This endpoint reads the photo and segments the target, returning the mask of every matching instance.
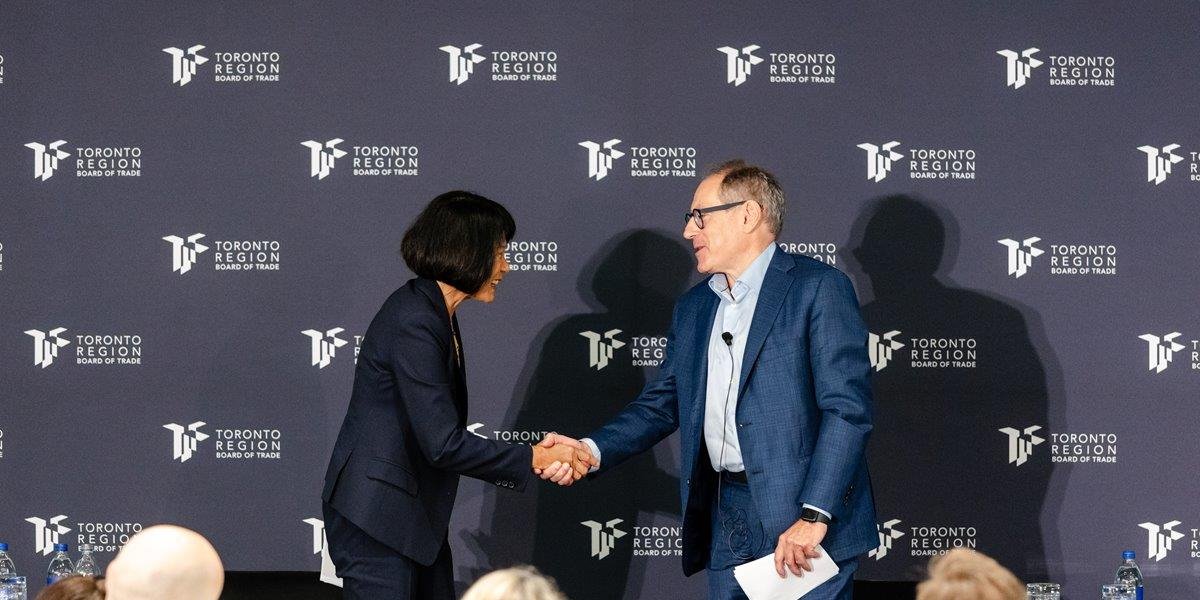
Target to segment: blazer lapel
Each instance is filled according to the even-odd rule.
[[[465,425],[468,410],[465,371],[465,353],[462,349],[455,346],[455,330],[460,332],[458,344],[462,345],[461,335],[456,316],[450,315],[446,307],[445,300],[436,281],[422,278],[414,278],[412,282],[415,288],[428,298],[435,312],[444,326],[450,345],[450,355],[447,367],[454,383],[454,397],[455,405],[459,415],[460,425]]]
[[[738,395],[739,402],[748,383],[749,375],[758,357],[766,338],[772,327],[794,279],[786,274],[794,265],[794,259],[787,253],[777,250],[774,255],[764,278],[755,309],[744,352],[740,375]]]
[[[468,410],[467,401],[467,391],[465,369],[465,350],[462,346],[464,345],[456,316],[451,316],[451,332],[452,344],[451,371],[454,376],[457,390],[455,397],[455,403],[458,410],[461,425],[465,425]],[[459,333],[455,341],[455,332]]]

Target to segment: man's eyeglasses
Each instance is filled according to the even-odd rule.
[[[711,213],[730,209],[745,203],[747,201],[739,201],[703,208],[697,208],[685,213],[685,228],[689,220],[695,220],[697,228],[704,229],[704,215]]]

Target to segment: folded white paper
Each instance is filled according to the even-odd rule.
[[[803,575],[798,577],[785,567],[786,578],[780,578],[775,569],[774,553],[734,568],[734,574],[737,581],[750,600],[797,600],[821,584],[836,576],[839,571],[837,564],[831,559],[822,547],[818,546],[821,557],[809,560],[813,567],[813,571],[802,571]]]

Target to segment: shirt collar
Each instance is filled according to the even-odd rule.
[[[723,273],[717,273],[710,277],[709,286],[717,295],[725,299],[729,299],[736,303],[741,301],[753,289],[760,289],[770,263],[776,250],[776,244],[772,241],[747,268],[735,283],[731,291],[728,286],[727,279]]]

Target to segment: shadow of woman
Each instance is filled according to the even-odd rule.
[[[607,422],[640,392],[646,381],[647,370],[634,359],[661,359],[652,347],[644,349],[633,338],[666,336],[674,303],[686,288],[691,259],[680,241],[653,230],[633,230],[614,237],[582,270],[577,289],[594,311],[561,317],[543,329],[531,347],[507,421],[518,431],[556,431],[578,438]],[[641,591],[647,558],[634,559],[632,539],[640,511],[678,515],[678,448],[674,437],[595,480],[584,480],[568,488],[537,482],[520,495],[486,492],[485,507],[491,505],[489,533],[469,536],[466,544],[476,556],[476,564],[495,568],[529,562],[554,579],[572,600],[636,597]],[[610,548],[597,553],[588,521],[603,525],[604,532],[622,531],[628,539],[617,538]],[[612,347],[612,358],[605,364],[592,362],[594,348],[605,354],[599,344]],[[464,578],[470,582],[484,573],[478,572]]]
[[[989,554],[1027,581],[1044,580],[1047,575],[1047,551],[1057,554],[1057,544],[1046,539],[1041,524],[1053,468],[1046,445],[1025,454],[1022,442],[1048,438],[1050,393],[1062,396],[1061,372],[1040,328],[1040,318],[1030,309],[954,285],[946,275],[958,254],[958,230],[954,218],[913,197],[892,195],[872,202],[852,229],[850,270],[870,281],[870,298],[862,310],[876,348],[873,381],[876,415],[869,455],[880,523],[900,518],[896,527],[906,535],[894,541],[894,551],[910,559],[864,560],[866,579],[921,579],[927,552],[969,537],[971,532],[913,532],[912,527],[973,527],[979,550]]]

